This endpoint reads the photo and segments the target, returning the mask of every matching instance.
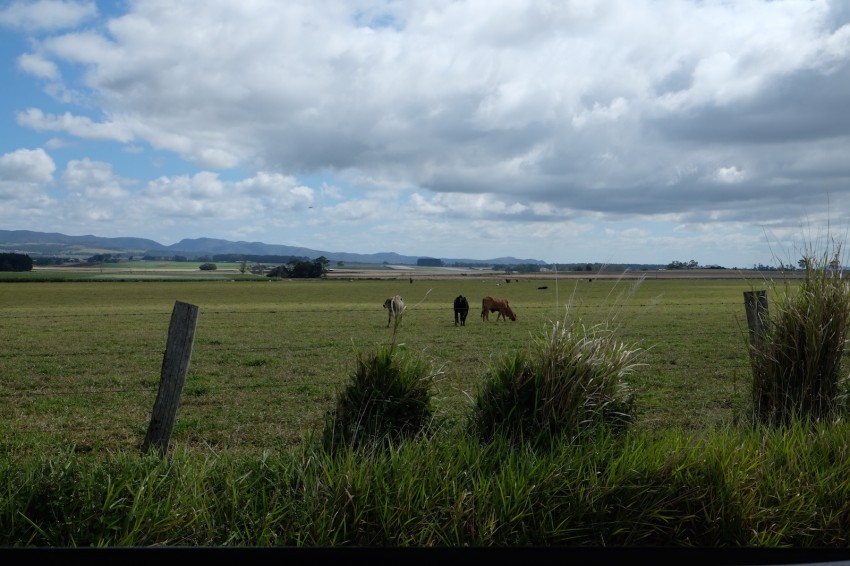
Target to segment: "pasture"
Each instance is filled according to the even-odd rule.
[[[612,279],[544,279],[505,281],[501,278],[418,280],[399,279],[349,280],[343,278],[322,280],[0,282],[0,397],[0,453],[19,456],[34,450],[49,453],[73,447],[79,454],[137,450],[144,436],[157,391],[171,311],[176,300],[200,307],[193,354],[171,445],[191,449],[246,453],[294,447],[318,430],[354,366],[356,354],[393,341],[383,300],[400,293],[408,304],[395,338],[399,347],[423,352],[438,372],[436,407],[439,418],[460,423],[490,365],[506,352],[524,347],[553,320],[580,320],[587,325],[610,322],[622,341],[643,350],[640,367],[628,380],[636,396],[637,430],[651,433],[668,429],[703,430],[733,421],[749,401],[750,370],[746,350],[747,327],[742,293],[767,286],[762,280],[647,279],[640,282]],[[481,297],[508,297],[518,321],[481,321]],[[467,326],[454,325],[453,299],[461,293],[471,300]]]

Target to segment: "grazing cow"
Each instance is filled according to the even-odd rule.
[[[460,295],[454,299],[454,309],[455,325],[465,326],[465,321],[469,311],[469,304],[467,298],[462,295]]]
[[[505,320],[509,317],[512,321],[516,321],[516,315],[512,310],[507,299],[495,299],[490,296],[486,296],[482,301],[481,319],[485,321],[489,321],[489,314],[493,312],[498,312],[497,321],[501,318]]]
[[[388,322],[387,327],[389,327],[393,317],[401,317],[405,309],[405,304],[403,298],[399,295],[395,295],[394,297],[388,298],[382,306],[388,310]]]

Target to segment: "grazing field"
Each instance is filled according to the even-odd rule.
[[[406,277],[398,280],[279,280],[0,282],[0,424],[0,454],[23,454],[36,448],[48,453],[74,447],[76,451],[99,453],[137,449],[146,432],[157,390],[170,317],[175,300],[200,307],[193,354],[172,440],[174,446],[241,453],[296,446],[320,429],[337,393],[353,371],[357,352],[368,351],[394,340],[382,304],[387,297],[400,293],[408,305],[396,338],[402,348],[423,352],[439,372],[436,401],[438,417],[460,423],[491,363],[504,353],[524,347],[553,320],[580,320],[587,325],[610,322],[623,341],[643,350],[640,368],[628,380],[636,396],[637,430],[652,432],[673,428],[698,431],[733,421],[749,401],[750,370],[746,350],[747,327],[742,293],[766,286],[762,280],[652,279],[536,279],[506,282],[501,278],[418,280],[411,284]],[[508,298],[518,321],[481,321],[479,304],[485,295]],[[459,293],[469,297],[471,308],[466,327],[454,326],[453,301]]]

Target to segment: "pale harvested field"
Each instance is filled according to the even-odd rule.
[[[389,266],[370,268],[335,268],[326,275],[328,279],[392,279],[435,280],[461,278],[493,280],[503,280],[507,282],[561,279],[570,281],[579,280],[599,280],[676,279],[715,279],[719,280],[796,279],[804,276],[804,271],[784,272],[759,272],[754,270],[710,269],[680,270],[643,270],[603,273],[580,271],[567,271],[559,272],[549,271],[534,273],[513,273],[499,272],[487,269],[447,268],[426,268],[415,266]]]
[[[604,272],[572,271],[543,271],[535,273],[525,273],[497,271],[487,268],[429,267],[407,265],[353,265],[345,267],[331,267],[324,277],[336,280],[440,280],[463,279],[512,282],[556,279],[569,281],[586,280],[627,280],[650,279],[666,280],[693,279],[728,280],[759,280],[798,279],[803,277],[805,272],[801,270],[788,272],[729,269],[655,270],[633,270]],[[104,268],[88,266],[37,266],[32,271],[58,273],[81,272],[92,274],[98,273],[114,276],[146,276],[155,275],[205,277],[216,279],[231,277],[240,279],[264,277],[259,275],[242,274],[237,267],[219,266],[218,270],[203,272],[196,267],[145,267],[140,264],[137,268],[123,264]]]

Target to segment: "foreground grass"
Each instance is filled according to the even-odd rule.
[[[427,288],[397,281],[208,283],[14,283],[2,289],[0,377],[0,546],[22,546],[548,546],[847,547],[850,525],[850,448],[847,424],[750,429],[734,418],[748,394],[741,291],[752,287],[744,282],[648,282],[626,302],[614,301],[616,282],[578,282],[567,300],[585,319],[611,321],[625,340],[647,348],[640,370],[628,377],[639,413],[630,433],[618,438],[592,438],[546,451],[512,447],[496,439],[484,446],[458,431],[491,361],[524,345],[544,326],[564,316],[566,297],[529,283],[494,289],[494,282],[427,282]],[[427,440],[405,441],[388,450],[323,452],[311,439],[354,365],[357,352],[369,351],[393,338],[401,349],[424,354],[443,370],[436,399],[435,434]],[[168,315],[175,299],[201,306],[194,355],[168,459],[138,453],[156,390]],[[458,293],[508,295],[521,316],[516,323],[453,325],[451,301]],[[389,335],[381,301],[401,289],[411,306],[396,334]]]
[[[729,428],[697,435],[670,430],[651,439],[641,434],[554,447],[549,451],[511,448],[497,441],[483,447],[466,437],[447,432],[425,440],[405,442],[387,450],[326,452],[314,447],[243,456],[177,448],[168,459],[122,453],[96,458],[72,452],[0,462],[0,546],[95,546],[411,546],[424,547],[559,545],[604,547],[633,546],[775,547],[847,547],[850,535],[850,427],[843,423],[833,426],[741,430]]]

